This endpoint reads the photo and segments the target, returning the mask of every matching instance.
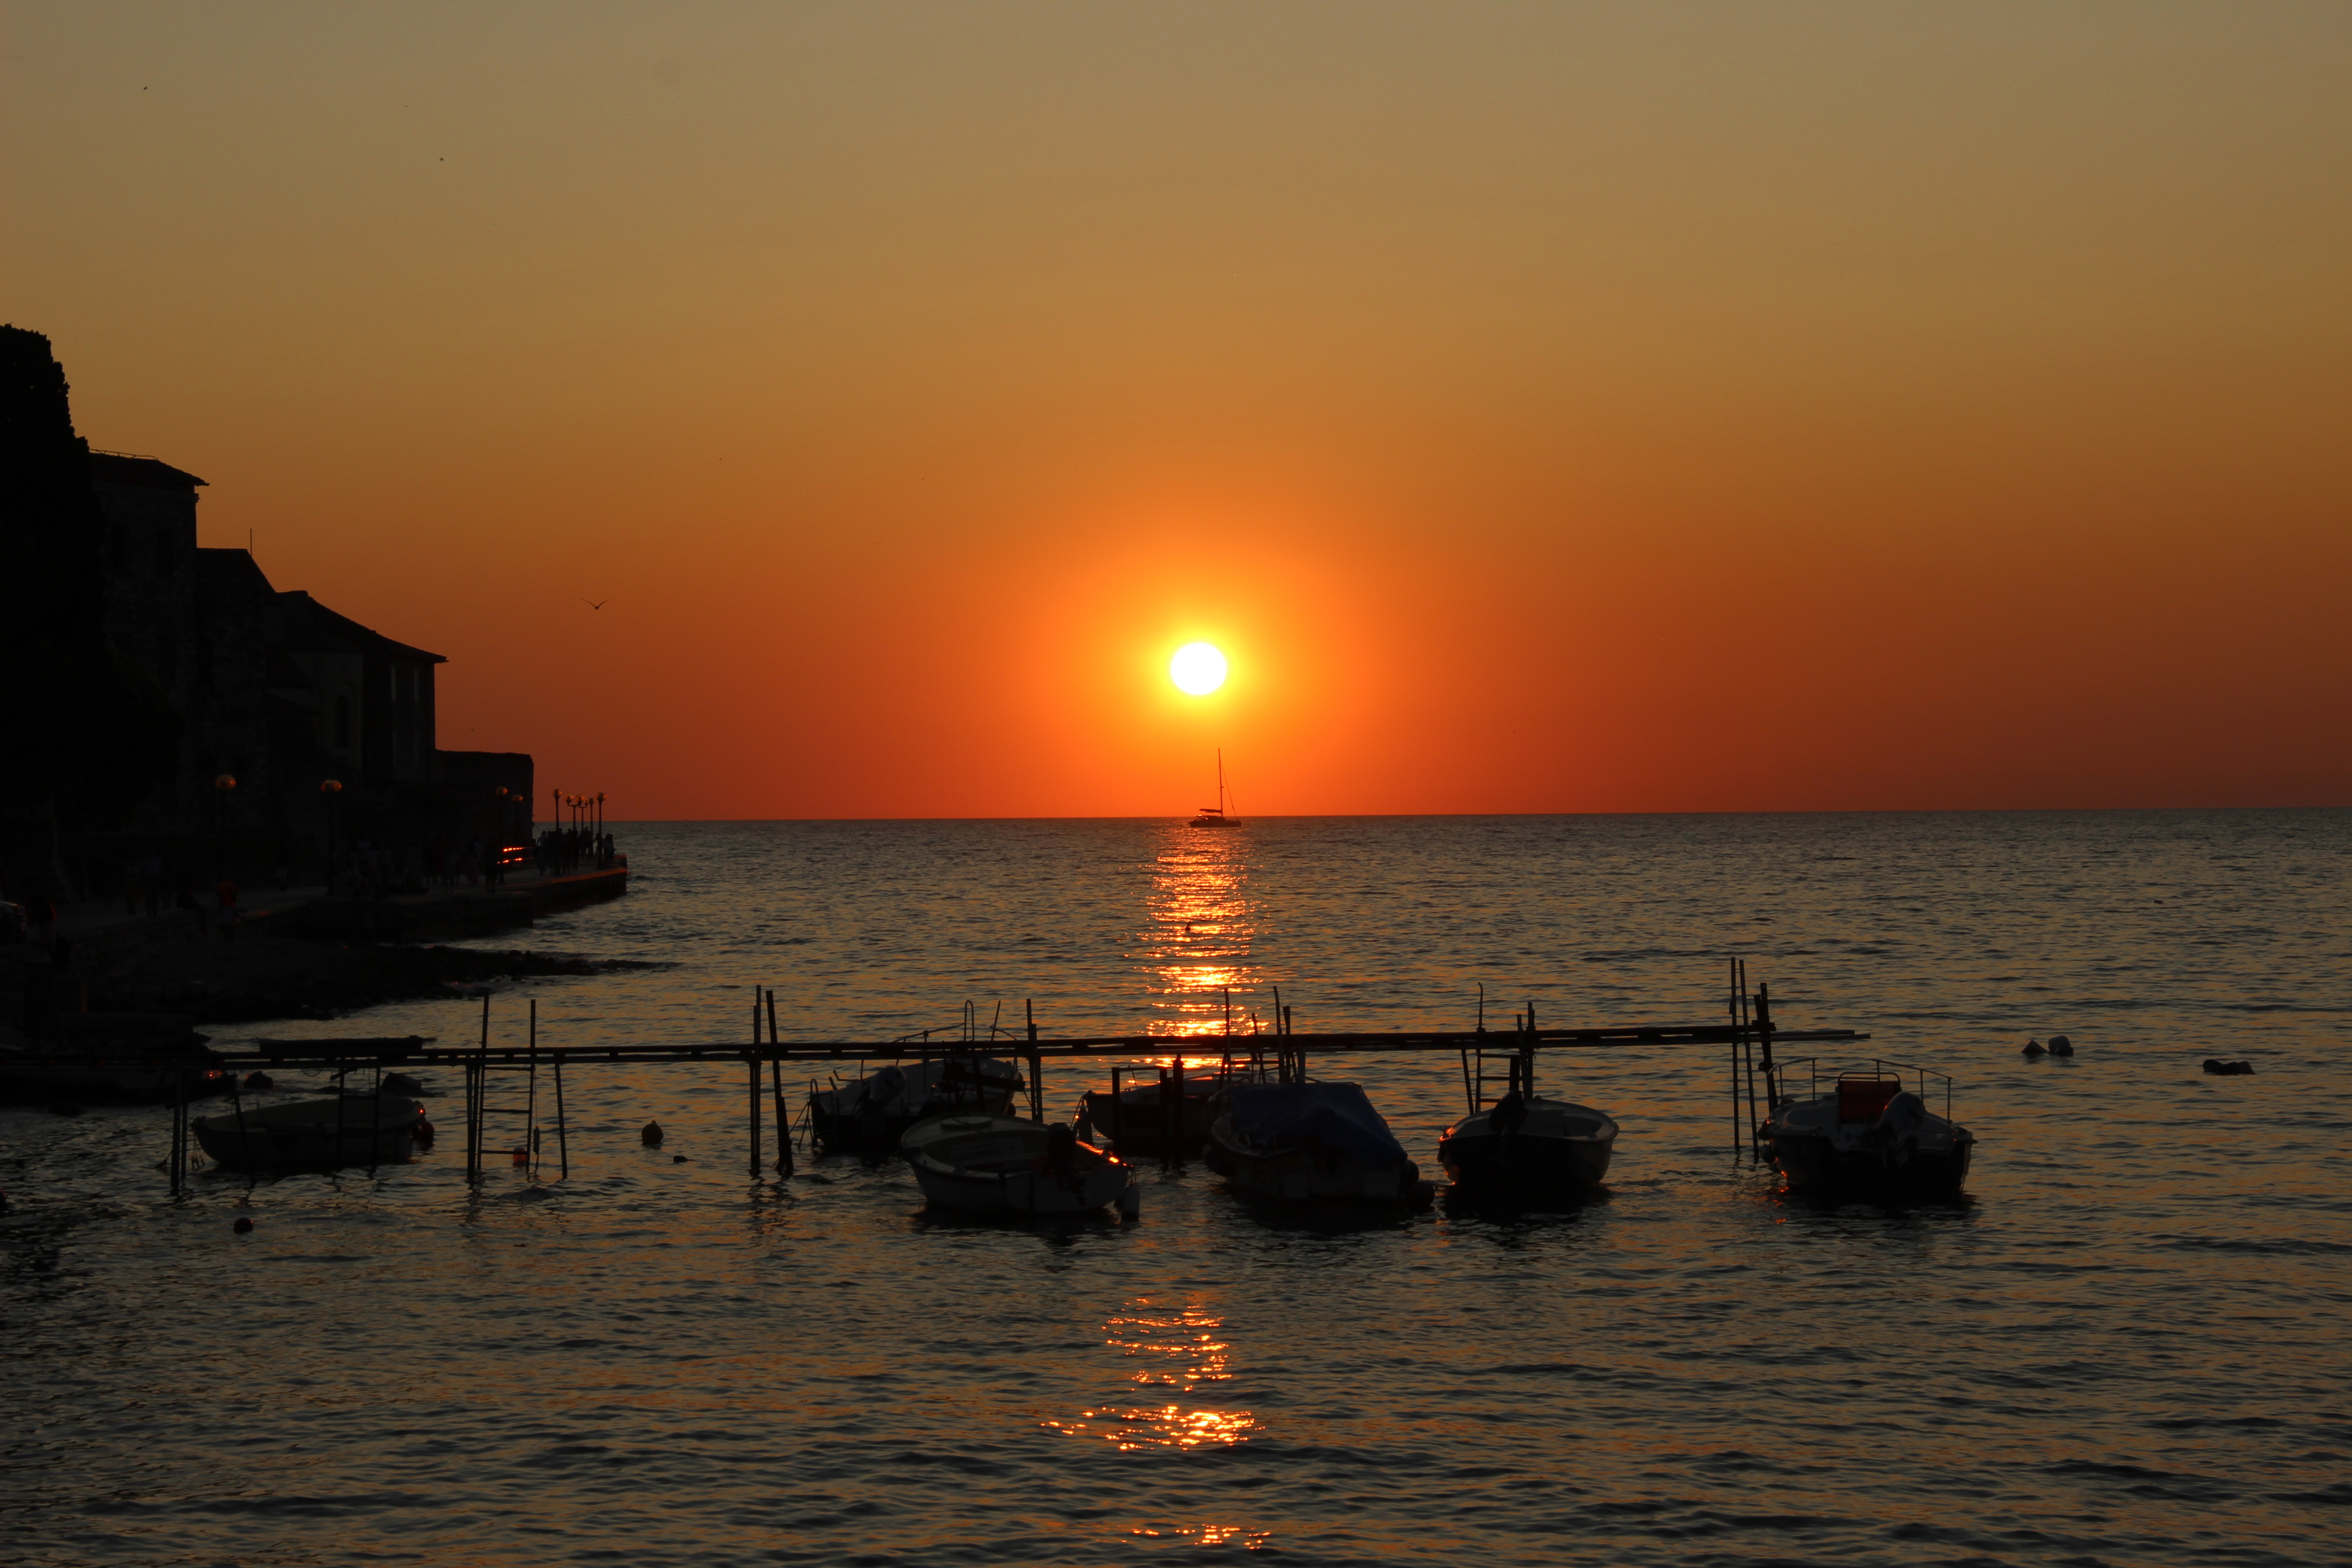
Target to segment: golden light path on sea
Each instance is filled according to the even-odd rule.
[[[1228,1342],[1221,1337],[1223,1319],[1202,1305],[1160,1308],[1149,1298],[1138,1298],[1127,1310],[1108,1321],[1106,1343],[1125,1358],[1139,1363],[1126,1377],[1137,1389],[1160,1392],[1160,1396],[1083,1409],[1075,1419],[1045,1421],[1043,1425],[1067,1435],[1108,1441],[1122,1451],[1155,1448],[1187,1450],[1230,1447],[1250,1439],[1264,1425],[1251,1412],[1192,1403],[1190,1397],[1203,1386],[1230,1380]]]

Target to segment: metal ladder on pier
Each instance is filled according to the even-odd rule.
[[[1727,1010],[1732,1026],[1732,1094],[1735,1128],[1735,1151],[1744,1143],[1753,1160],[1763,1161],[1763,1122],[1780,1104],[1779,1076],[1772,1054],[1773,1024],[1768,985],[1759,984],[1750,997],[1744,959],[1730,959]],[[1763,1083],[1759,1111],[1759,1079]]]
[[[1528,1099],[1534,1095],[1535,1011],[1531,999],[1524,1015],[1515,1015],[1511,1037],[1494,1036],[1498,1044],[1465,1047],[1460,1053],[1467,1112],[1474,1115],[1497,1103],[1507,1094],[1515,1092]],[[1481,985],[1477,1033],[1486,1036],[1483,1019],[1484,996]]]
[[[487,993],[482,998],[478,1052],[464,1062],[466,1141],[465,1158],[466,1178],[469,1184],[480,1182],[485,1163],[502,1146],[515,1167],[537,1172],[541,1166],[548,1129],[541,1126],[540,1061],[536,1039],[536,998],[529,1003],[527,1051],[521,1061],[492,1061],[489,1056],[490,999]],[[561,1061],[549,1061],[554,1139],[559,1179],[568,1178],[568,1138]],[[490,1125],[498,1118],[520,1119],[505,1123],[512,1130],[505,1139],[493,1141]],[[493,1104],[494,1086],[498,1097],[522,1103]]]
[[[1229,990],[1226,994],[1225,1037],[1228,1042],[1219,1073],[1226,1086],[1246,1083],[1303,1084],[1307,1081],[1307,1054],[1283,1043],[1294,1031],[1291,1007],[1282,1003],[1279,987],[1275,987],[1271,1035],[1276,1047],[1270,1059],[1265,1043],[1268,1037],[1257,1014],[1246,1015],[1248,1048],[1245,1052],[1229,1043],[1235,1038]]]

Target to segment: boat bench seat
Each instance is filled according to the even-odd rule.
[[[1017,1136],[1005,1135],[954,1142],[938,1150],[940,1155],[955,1164],[969,1167],[1026,1167],[1030,1155],[1029,1142]]]
[[[1902,1089],[1899,1080],[1869,1079],[1841,1079],[1837,1087],[1839,1123],[1876,1123],[1885,1112],[1887,1105]]]

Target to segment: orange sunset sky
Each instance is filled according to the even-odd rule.
[[[103,5],[7,6],[5,319],[51,334],[93,445],[159,456],[204,477],[203,542],[255,546],[273,581],[446,656],[442,744],[534,752],[545,788],[604,789],[626,817],[1173,815],[1208,799],[1222,745],[1244,814],[2352,805],[2352,5]],[[1168,683],[1168,655],[1196,637],[1224,648],[1233,677],[1206,700]]]

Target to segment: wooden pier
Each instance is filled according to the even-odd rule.
[[[1211,1033],[1046,1037],[1024,1006],[1027,1022],[1019,1029],[980,1025],[970,1008],[961,1026],[886,1040],[782,1040],[777,1034],[773,992],[755,991],[750,1039],[555,1047],[540,1041],[534,1000],[519,1040],[493,1040],[489,996],[483,997],[478,1039],[449,1045],[419,1037],[268,1039],[212,1053],[233,1076],[257,1069],[308,1069],[334,1073],[348,1087],[358,1073],[378,1085],[387,1072],[436,1068],[457,1070],[464,1081],[465,1170],[476,1181],[492,1153],[509,1154],[519,1165],[541,1166],[549,1131],[558,1176],[570,1174],[564,1070],[593,1065],[740,1062],[745,1067],[749,1173],[757,1178],[771,1168],[792,1174],[793,1100],[803,1091],[784,1082],[789,1068],[986,1055],[1025,1064],[1029,1115],[1045,1121],[1046,1064],[1104,1058],[1175,1058],[1174,1076],[1181,1086],[1183,1058],[1216,1056],[1293,1080],[1305,1079],[1311,1058],[1453,1051],[1463,1058],[1466,1080],[1474,1061],[1507,1053],[1528,1062],[1544,1050],[1726,1046],[1730,1051],[1736,1147],[1751,1137],[1757,1074],[1770,1074],[1774,1044],[1853,1045],[1871,1037],[1850,1029],[1785,1030],[1771,1024],[1768,989],[1747,995],[1744,972],[1734,967],[1735,991],[1723,1023],[1541,1025],[1531,1002],[1507,1029],[1410,1028],[1388,1031],[1296,1032],[1278,1000],[1270,1028],[1232,1026]],[[185,1183],[188,1152],[185,1104],[175,1106],[171,1166],[175,1192]],[[497,1141],[489,1128],[500,1117],[520,1118],[519,1136]],[[551,1129],[539,1122],[542,1103],[554,1114]]]
[[[792,1174],[792,1100],[803,1090],[785,1087],[787,1068],[988,1056],[1025,1064],[1029,1116],[1045,1121],[1046,1064],[1104,1058],[1160,1058],[1181,1091],[1186,1058],[1221,1057],[1223,1068],[1301,1082],[1312,1058],[1435,1052],[1458,1053],[1474,1100],[1493,1058],[1516,1058],[1523,1083],[1542,1051],[1649,1047],[1728,1047],[1735,1148],[1754,1146],[1759,1075],[1767,1110],[1774,1100],[1775,1045],[1851,1046],[1872,1037],[1847,1028],[1786,1030],[1772,1023],[1768,986],[1748,992],[1744,964],[1733,961],[1726,1021],[1720,1023],[1542,1025],[1531,1002],[1503,1029],[1471,1029],[1409,1028],[1386,1031],[1297,1032],[1278,996],[1270,1020],[1228,1016],[1224,1028],[1204,1033],[1048,1037],[1025,1005],[1023,1027],[982,1025],[969,1005],[960,1026],[884,1040],[783,1040],[779,1037],[773,992],[755,990],[748,1039],[555,1047],[540,1041],[534,999],[519,1040],[492,1040],[491,997],[483,996],[477,1039],[457,1045],[420,1037],[264,1039],[209,1052],[212,1070],[226,1069],[232,1087],[249,1070],[298,1068],[333,1073],[345,1092],[357,1092],[354,1074],[379,1091],[387,1073],[434,1068],[456,1069],[463,1078],[467,1174],[474,1182],[494,1148],[538,1169],[551,1131],[558,1174],[570,1174],[564,1069],[595,1065],[740,1062],[745,1068],[750,1173],[766,1173],[764,1122],[775,1129],[773,1170]],[[169,1171],[173,1192],[184,1190],[191,1162],[191,1092],[174,1096]],[[520,1118],[520,1136],[500,1142],[489,1131],[497,1117]],[[110,1065],[155,1067],[160,1059],[125,1056]],[[553,1113],[552,1127],[541,1125],[541,1104]],[[184,1070],[184,1056],[167,1066]]]

